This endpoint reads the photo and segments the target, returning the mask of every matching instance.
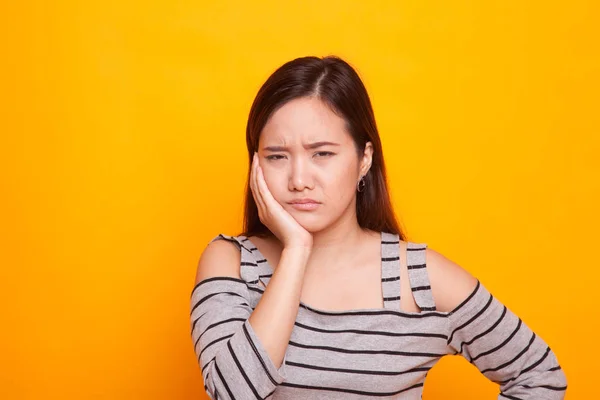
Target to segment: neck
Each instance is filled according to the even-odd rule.
[[[363,230],[355,219],[352,221],[340,221],[327,227],[326,229],[312,233],[313,239],[313,253],[327,252],[336,253],[343,249],[354,248],[368,235],[368,231]]]
[[[323,268],[335,270],[340,264],[345,265],[357,257],[365,250],[365,245],[377,233],[364,229],[359,226],[355,214],[340,218],[340,219],[326,228],[320,231],[312,232],[313,238],[313,246],[311,252],[309,264],[309,269],[315,268],[319,269]]]
[[[364,248],[364,244],[374,237],[376,241],[380,240],[380,232],[376,232],[366,229],[361,228],[357,221],[356,214],[352,213],[348,213],[324,229],[319,231],[312,231],[313,241],[309,264],[317,266],[334,266],[341,263],[344,263],[351,259]],[[271,234],[271,239],[275,240],[281,252],[283,248],[282,244]]]

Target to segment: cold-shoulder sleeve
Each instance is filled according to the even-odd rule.
[[[191,334],[195,351],[203,376],[205,390],[211,399],[264,399],[272,395],[277,386],[286,379],[284,369],[285,361],[279,369],[275,366],[248,320],[252,311],[248,286],[244,280],[228,277],[212,277],[199,282],[192,291],[191,300]]]
[[[501,385],[498,399],[529,400],[553,400],[564,399],[567,386],[566,377],[552,349],[516,315],[496,298],[478,281],[474,290],[466,299],[449,314],[448,320],[449,326],[448,343],[454,353],[462,355],[489,379]]]

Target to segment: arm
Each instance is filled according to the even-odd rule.
[[[307,255],[305,251],[297,249],[283,251],[278,266],[254,311],[250,305],[250,290],[247,284],[240,276],[240,251],[222,239],[209,244],[201,256],[198,266],[196,281],[191,300],[191,320],[192,338],[207,392],[212,399],[268,398],[286,377],[282,364],[296,316]]]
[[[499,399],[527,400],[532,399],[558,400],[564,398],[567,386],[566,377],[560,366],[554,353],[541,337],[535,333],[516,315],[491,294],[480,282],[459,266],[431,249],[428,254],[428,265],[431,261],[432,292],[440,306],[440,311],[448,311],[448,345],[453,352],[462,356],[475,366],[490,380],[500,385]]]

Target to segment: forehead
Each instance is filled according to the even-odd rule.
[[[319,99],[313,97],[309,98],[305,97],[289,101],[278,109],[270,118],[263,130],[259,141],[264,144],[274,143],[292,145],[307,142],[330,141],[342,144],[349,143],[351,138],[347,131],[345,120],[336,114],[324,103]]]

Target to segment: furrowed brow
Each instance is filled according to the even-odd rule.
[[[325,141],[319,141],[321,142],[316,142],[303,145],[304,149],[314,149],[325,146],[339,146],[339,144],[337,143]],[[263,148],[263,150],[267,151],[271,151],[275,152],[280,151],[287,151],[290,149],[286,146],[268,146]]]

